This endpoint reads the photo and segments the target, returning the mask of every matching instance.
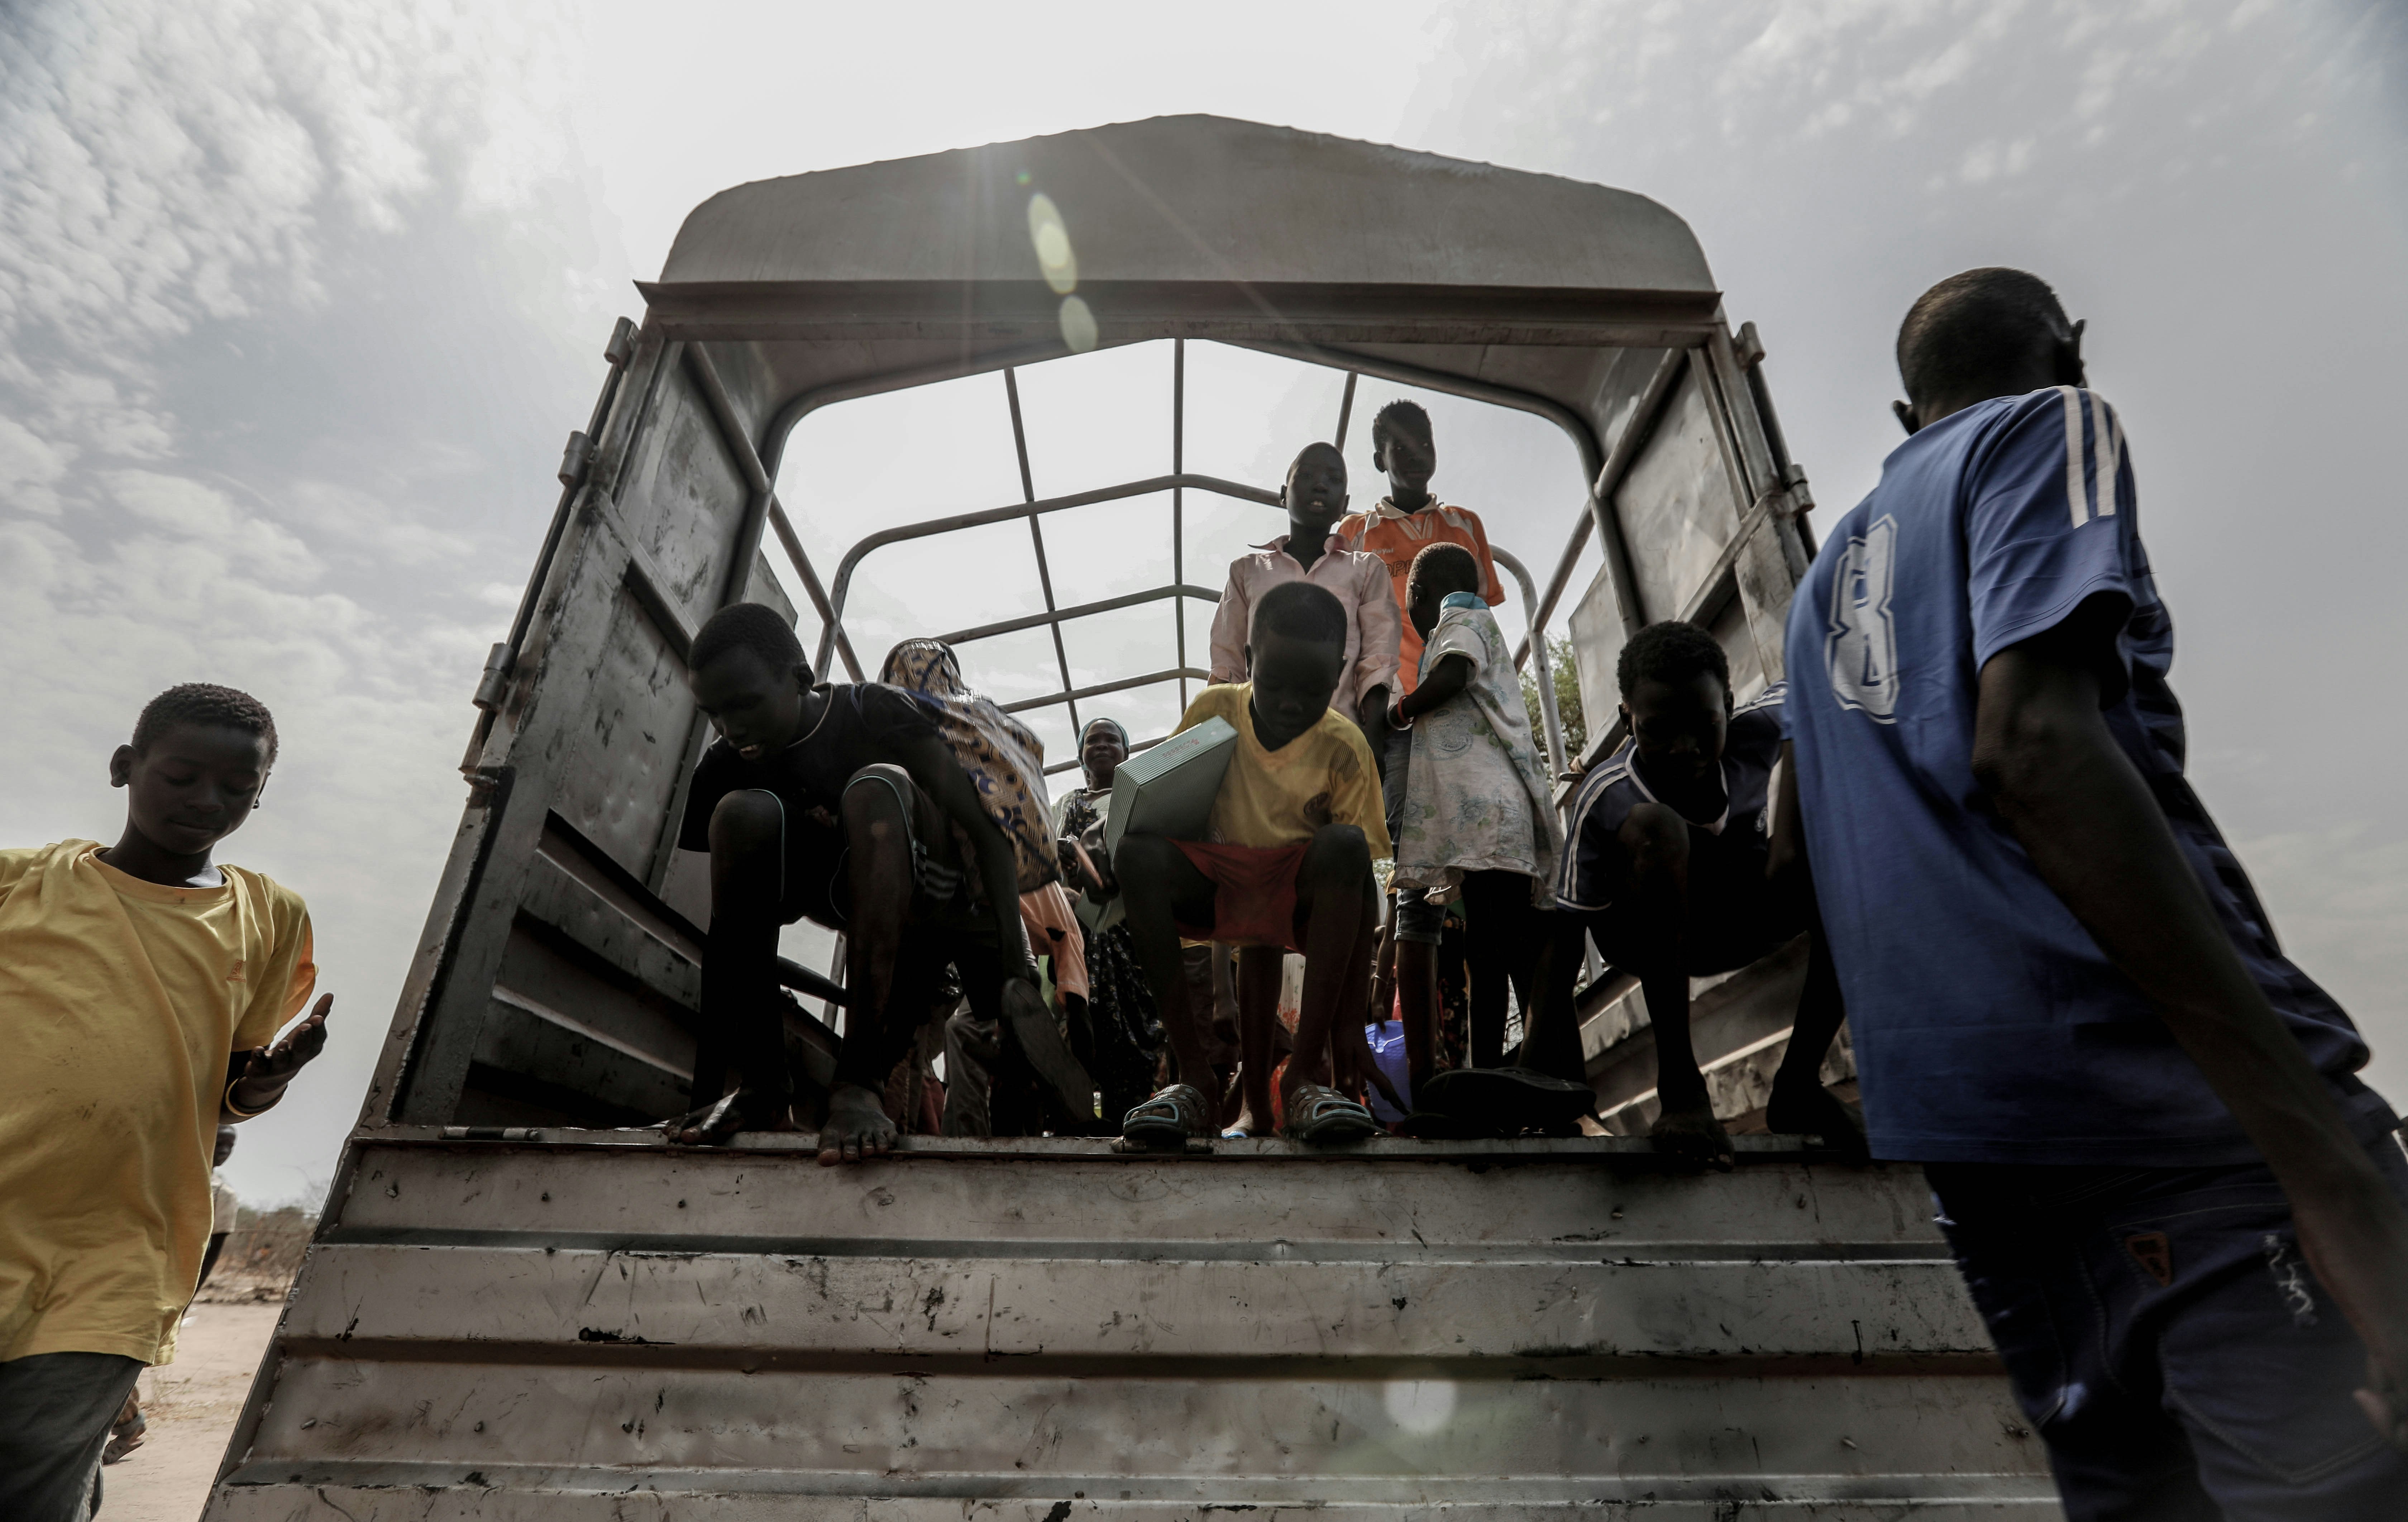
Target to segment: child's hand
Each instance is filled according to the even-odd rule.
[[[325,1022],[333,1002],[331,993],[321,998],[308,1016],[270,1048],[261,1047],[251,1049],[240,1075],[228,1091],[232,1105],[251,1113],[276,1104],[288,1082],[301,1068],[322,1053],[326,1041]]]

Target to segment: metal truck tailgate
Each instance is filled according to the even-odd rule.
[[[1161,1517],[1312,1508],[1366,1516],[1554,1516],[1571,1510],[1658,1517],[2053,1517],[2042,1445],[2025,1429],[1935,1229],[1914,1170],[1843,1167],[1772,1139],[1742,1138],[1742,1166],[1727,1176],[1667,1173],[1638,1142],[1372,1142],[1335,1157],[1258,1141],[1171,1157],[1125,1157],[1096,1142],[910,1142],[892,1162],[823,1170],[794,1138],[736,1152],[673,1151],[625,1133],[537,1132],[527,1142],[447,1141],[435,1132],[358,1142],[352,1185],[312,1247],[208,1513],[212,1519],[757,1517],[860,1519]]]

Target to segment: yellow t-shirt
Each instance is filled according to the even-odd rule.
[[[37,848],[0,850],[0,1361],[64,1351],[110,1353],[158,1364],[173,1360],[175,1328],[194,1289],[211,1222],[210,1161],[231,1052],[268,1043],[315,987],[308,913],[300,897],[258,873],[223,866],[224,886],[204,889],[150,883],[106,866],[92,840],[69,840]]]
[[[1360,727],[1333,710],[1326,711],[1314,726],[1277,750],[1267,749],[1257,740],[1251,717],[1251,682],[1207,686],[1190,704],[1178,727],[1182,731],[1217,716],[1231,724],[1240,736],[1208,822],[1208,837],[1211,842],[1255,847],[1285,846],[1307,840],[1324,824],[1348,824],[1362,828],[1375,861],[1391,855],[1378,772]]]

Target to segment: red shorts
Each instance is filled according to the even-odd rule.
[[[1303,949],[1295,925],[1297,909],[1297,880],[1310,842],[1265,848],[1176,840],[1171,842],[1215,887],[1213,921],[1206,926],[1177,925],[1178,933],[1186,939],[1242,945],[1276,946],[1301,953]]]

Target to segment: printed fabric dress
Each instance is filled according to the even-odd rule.
[[[879,679],[910,693],[929,709],[941,739],[968,776],[986,810],[1013,849],[1020,892],[1026,893],[1058,879],[1059,864],[1052,821],[1044,805],[1043,746],[1032,731],[963,682],[954,653],[940,640],[910,639],[896,645],[888,654]],[[966,865],[976,858],[958,824],[953,827]]]
[[[1550,789],[1530,732],[1525,702],[1505,638],[1484,600],[1470,593],[1447,596],[1423,653],[1417,682],[1449,655],[1463,655],[1472,664],[1471,679],[1459,696],[1414,721],[1406,796],[1397,840],[1395,881],[1401,886],[1424,889],[1441,901],[1453,897],[1466,872],[1502,869],[1532,878],[1532,902],[1545,908],[1553,903],[1552,879],[1562,842]]]
[[[1104,1115],[1114,1119],[1152,1095],[1164,1038],[1153,996],[1139,967],[1129,928],[1125,921],[1086,939],[1086,955],[1093,1055],[1090,1070],[1103,1094]],[[1055,821],[1062,835],[1078,838],[1101,822],[1108,811],[1111,794],[1080,789],[1056,801]]]

